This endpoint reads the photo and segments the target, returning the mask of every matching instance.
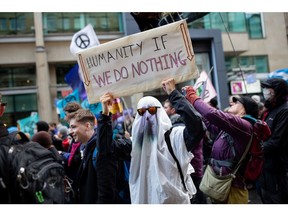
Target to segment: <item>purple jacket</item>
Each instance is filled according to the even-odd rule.
[[[218,129],[220,132],[215,140],[212,148],[211,157],[212,158],[220,161],[229,159],[234,158],[234,165],[236,165],[239,160],[244,152],[246,147],[250,140],[253,129],[252,124],[246,120],[232,114],[226,113],[220,110],[218,110],[210,106],[201,99],[197,99],[194,103],[195,108],[203,117],[208,130],[214,130]],[[244,168],[242,165],[236,174],[236,177],[232,184],[234,187],[245,188],[244,177],[243,179]],[[228,173],[232,170],[226,167],[221,167],[212,165],[213,169],[218,175],[222,173],[223,176]],[[231,144],[229,144],[229,138],[234,144],[234,148],[231,148]]]

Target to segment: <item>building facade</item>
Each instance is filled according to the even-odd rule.
[[[101,44],[106,42],[139,32],[139,28],[130,13],[67,13],[0,13],[0,89],[4,100],[8,102],[4,118],[8,126],[15,126],[17,120],[29,116],[31,112],[38,112],[41,120],[58,122],[58,117],[54,100],[63,97],[71,90],[64,79],[65,76],[76,63],[76,59],[72,55],[69,48],[73,34],[91,22]],[[228,106],[228,98],[231,93],[230,82],[241,79],[238,71],[254,71],[259,79],[263,79],[264,75],[274,70],[287,67],[286,59],[288,58],[287,31],[287,13],[210,13],[188,25],[196,58],[196,64],[199,69],[208,71],[213,66],[214,70],[211,74],[212,81],[218,93],[218,99],[222,108]],[[128,106],[135,106],[139,97],[146,94],[154,95],[161,99],[165,99],[160,90],[136,95],[127,98]]]

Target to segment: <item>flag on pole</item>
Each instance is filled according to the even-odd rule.
[[[115,98],[112,103],[112,105],[110,111],[112,114],[121,113],[123,112],[123,108],[120,98]]]
[[[81,100],[85,100],[87,97],[86,91],[82,80],[79,75],[79,65],[77,64],[75,64],[66,75],[64,79],[65,81],[73,90],[78,89]]]
[[[70,46],[70,51],[76,58],[76,53],[82,50],[99,45],[100,43],[94,30],[92,25],[90,24],[88,24],[88,25],[73,35],[72,40]]]
[[[29,133],[31,138],[34,134],[34,128],[36,127],[36,123],[39,121],[39,117],[38,113],[33,112],[29,117],[24,118],[17,121],[17,124],[20,130],[21,131],[25,133]]]
[[[100,117],[100,113],[102,110],[102,104],[99,102],[95,104],[89,104],[87,97],[83,102],[82,100],[81,107],[85,109],[89,109],[95,116],[98,120],[99,115]]]
[[[274,71],[270,73],[269,72],[268,78],[279,78],[284,79],[288,84],[288,68],[282,68],[284,69],[279,69]]]
[[[206,72],[207,71],[202,71],[200,74],[199,78],[196,81],[195,86],[194,84],[194,89],[195,89],[198,96],[206,102],[208,103],[210,100],[216,96],[217,96],[217,94],[213,85]]]

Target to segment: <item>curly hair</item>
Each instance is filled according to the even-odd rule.
[[[82,108],[80,104],[77,102],[74,101],[72,102],[67,103],[63,110],[68,113],[71,113],[76,111]]]

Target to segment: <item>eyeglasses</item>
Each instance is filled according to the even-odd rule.
[[[0,106],[7,106],[7,102],[0,102]]]
[[[138,114],[141,116],[143,116],[146,111],[147,109],[148,111],[151,115],[153,115],[157,113],[157,108],[161,108],[159,107],[153,106],[151,107],[145,108],[141,108],[137,109]]]

